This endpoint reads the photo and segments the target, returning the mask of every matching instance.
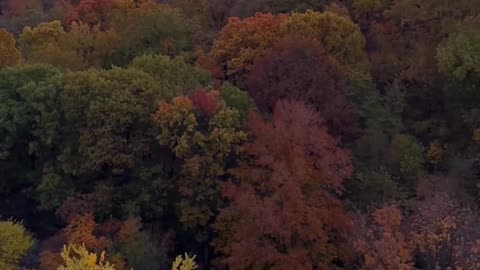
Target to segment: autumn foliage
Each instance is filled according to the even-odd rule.
[[[349,152],[336,146],[336,142],[328,133],[320,115],[298,102],[279,101],[274,110],[272,122],[267,122],[258,115],[252,115],[249,121],[249,129],[252,134],[252,141],[245,145],[243,156],[250,158],[232,172],[235,177],[224,186],[223,194],[230,202],[230,206],[222,210],[216,223],[222,241],[217,242],[216,250],[226,257],[222,262],[232,269],[263,268],[270,265],[277,269],[313,269],[318,266],[328,269],[335,258],[345,258],[349,252],[345,242],[349,234],[351,221],[338,196],[342,194],[344,179],[350,177],[352,170]]]
[[[410,245],[407,232],[403,222],[404,217],[401,211],[395,205],[388,205],[374,211],[371,215],[368,222],[361,232],[361,234],[354,244],[355,247],[362,256],[363,263],[367,269],[377,269],[382,270],[395,269],[402,270],[413,269],[413,247]]]
[[[68,0],[4,0],[0,2],[0,270],[188,270],[199,269],[268,270],[480,270],[480,87],[480,1],[464,0]]]
[[[344,74],[336,60],[327,54],[320,42],[314,40],[294,38],[286,38],[265,52],[263,56],[256,58],[250,74],[247,79],[247,90],[255,100],[259,109],[265,112],[272,112],[277,101],[281,99],[287,99],[305,102],[319,111],[324,119],[331,133],[347,137],[353,135],[358,130],[358,116],[354,107],[346,97]]]
[[[114,0],[81,0],[66,16],[66,21],[69,25],[73,22],[80,22],[88,24],[90,26],[100,25],[104,30],[107,26],[107,18],[110,11],[114,8],[115,4]]]
[[[4,29],[0,29],[0,69],[4,68],[8,66],[11,66],[15,65],[19,63],[21,59],[21,55],[20,51],[16,48],[16,41],[13,35],[5,30]]]
[[[258,13],[253,17],[245,19],[235,18],[231,18],[226,26],[222,30],[218,38],[212,47],[211,56],[226,72],[227,77],[240,73],[244,73],[250,71],[253,62],[256,57],[263,54],[264,50],[272,46],[279,38],[281,24],[288,19],[286,15],[276,15]]]
[[[192,93],[192,98],[181,96],[174,98],[171,103],[162,102],[155,114],[155,120],[161,130],[158,140],[161,146],[166,146],[179,161],[179,173],[173,184],[171,192],[177,193],[181,200],[174,206],[179,212],[179,218],[186,229],[191,230],[195,228],[200,237],[205,237],[204,231],[211,223],[217,209],[222,203],[220,191],[229,167],[228,160],[237,153],[239,145],[245,141],[247,135],[240,129],[241,123],[239,112],[228,106],[220,100],[218,91],[208,91],[203,88]]]

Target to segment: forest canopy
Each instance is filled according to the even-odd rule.
[[[0,270],[324,270],[441,270],[480,270],[480,2],[465,0],[90,0],[4,0],[0,2]]]

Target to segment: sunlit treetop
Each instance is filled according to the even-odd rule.
[[[0,29],[0,69],[8,66],[12,66],[18,64],[21,60],[21,55],[20,51],[16,47],[16,41],[13,35],[4,29]]]
[[[364,51],[366,43],[365,39],[359,27],[353,22],[349,18],[328,12],[323,13],[310,11],[303,13],[293,13],[287,21],[282,25],[281,30],[282,35],[288,35],[305,37],[319,40],[329,54],[330,54],[347,67],[356,70],[368,70],[368,60]]]
[[[285,15],[275,15],[258,13],[253,17],[241,19],[235,17],[230,19],[227,25],[223,28],[214,44],[212,48],[211,55],[220,66],[224,66],[227,71],[227,76],[249,71],[255,58],[263,53],[265,49],[271,47],[280,37],[280,26],[289,18]]]

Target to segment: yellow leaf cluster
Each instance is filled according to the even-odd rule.
[[[195,261],[196,255],[195,255],[192,257],[190,257],[186,252],[184,257],[180,256],[182,255],[177,256],[175,260],[172,265],[172,270],[194,270],[198,268],[198,267]]]
[[[5,270],[14,270],[18,269],[18,265],[20,261],[30,248],[33,244],[33,240],[29,233],[25,229],[21,224],[13,221],[2,221],[0,224],[0,269]]]
[[[473,133],[473,134],[472,138],[475,143],[480,144],[480,128],[476,128]]]
[[[440,144],[437,141],[430,144],[427,151],[427,160],[433,165],[438,165],[441,160],[443,156],[443,149]]]
[[[5,30],[0,28],[0,69],[20,63],[21,59],[21,55],[20,51],[16,47],[16,41],[13,35]]]
[[[105,252],[102,252],[99,257],[96,253],[91,253],[83,246],[79,246],[69,245],[64,247],[61,256],[64,260],[63,264],[56,270],[115,270],[113,265],[106,261],[105,256]]]

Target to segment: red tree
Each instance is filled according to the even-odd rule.
[[[245,145],[244,154],[248,161],[232,172],[236,179],[225,184],[223,193],[230,203],[229,207],[222,209],[214,227],[221,233],[215,244],[217,250],[226,257],[222,262],[230,269],[264,269],[268,268],[283,270],[331,269],[333,259],[343,258],[349,253],[343,244],[350,228],[350,221],[338,196],[343,190],[342,181],[351,175],[352,169],[349,152],[338,148],[336,141],[328,135],[319,114],[297,102],[279,102],[274,111],[272,123],[267,123],[256,114],[251,116],[249,124],[253,141]]]
[[[371,215],[370,222],[364,226],[359,226],[358,230],[360,231],[359,239],[354,242],[354,246],[363,258],[363,264],[366,269],[391,270],[408,270],[413,269],[413,247],[409,244],[407,235],[402,222],[403,216],[400,210],[394,205],[388,205],[374,211]]]
[[[75,22],[82,22],[87,24],[91,26],[99,25],[102,29],[106,28],[108,23],[107,18],[109,13],[113,9],[115,5],[113,0],[82,0],[78,5],[73,8],[66,16],[66,20],[68,24]]]
[[[255,100],[258,106],[262,111],[271,112],[279,99],[291,99],[306,102],[319,110],[331,132],[336,135],[350,136],[358,132],[358,116],[356,111],[345,95],[345,88],[344,75],[335,59],[329,56],[318,41],[294,38],[286,38],[270,49],[263,56],[256,59],[247,80],[247,88],[250,94]]]
[[[209,91],[205,89],[198,89],[192,94],[192,98],[191,98],[194,105],[203,113],[209,117],[213,117],[216,113],[219,107],[219,92],[217,91]]]

